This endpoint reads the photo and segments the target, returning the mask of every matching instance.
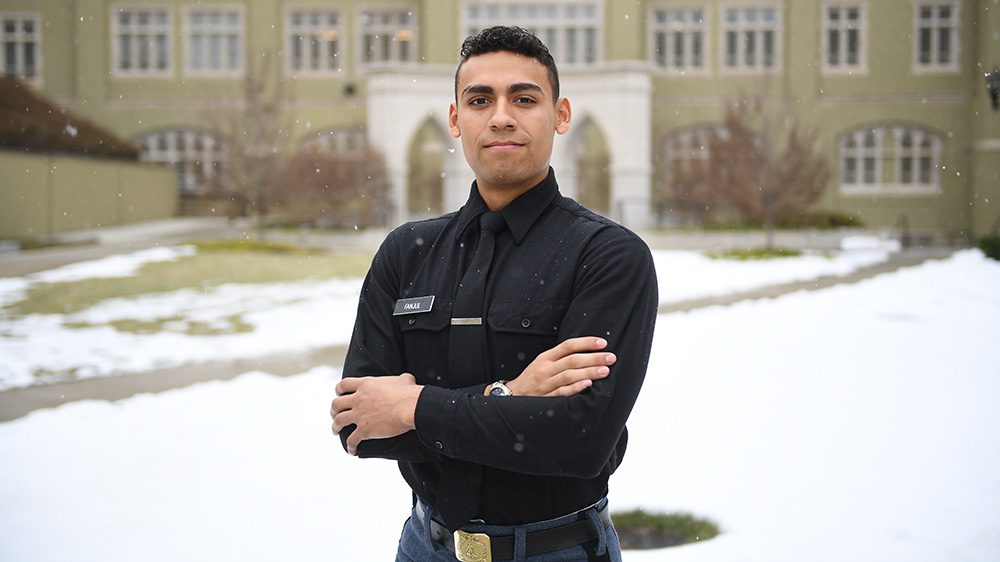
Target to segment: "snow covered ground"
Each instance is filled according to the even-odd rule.
[[[613,509],[685,510],[716,520],[725,532],[714,540],[671,549],[626,553],[626,561],[919,561],[994,561],[1000,559],[1000,369],[995,347],[1000,326],[1000,264],[967,250],[950,259],[831,289],[660,317],[646,384],[629,424],[631,435],[628,457],[611,482]],[[409,493],[391,462],[349,458],[329,433],[328,404],[338,372],[329,367],[282,379],[261,373],[113,403],[92,401],[69,404],[0,425],[0,560],[25,561],[390,560],[409,505]],[[673,271],[660,269],[661,285],[669,287]]]
[[[349,342],[361,282],[360,278],[249,285],[224,285],[205,291],[195,289],[109,300],[71,315],[46,314],[15,318],[0,313],[0,389],[64,380],[172,367],[191,362],[267,356],[276,353],[301,351]],[[842,274],[887,259],[891,246],[855,240],[849,249],[830,257],[812,255],[761,262],[714,260],[695,252],[659,251],[653,253],[661,279],[661,302],[667,303],[692,298],[718,295],[832,274]],[[195,252],[191,246],[176,248],[161,248],[80,263],[22,278],[0,279],[0,305],[17,301],[32,283],[67,281],[85,278],[131,275],[145,262],[177,259]],[[160,333],[148,335],[120,332],[109,323],[122,320],[153,321],[170,318]],[[209,337],[187,335],[190,322],[230,331],[234,317],[255,327],[251,332],[226,333]]]

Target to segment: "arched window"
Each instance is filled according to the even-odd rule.
[[[226,159],[223,143],[210,133],[191,129],[173,129],[157,131],[140,137],[136,141],[140,149],[141,161],[165,163],[173,166],[178,170],[179,191],[188,194],[200,194],[206,192],[219,175]]]
[[[882,194],[924,194],[940,192],[939,170],[942,144],[940,136],[921,129],[896,125],[881,125],[851,131],[841,137],[839,143],[840,182],[841,190],[845,195]]]
[[[344,155],[363,155],[367,146],[366,129],[359,127],[331,129],[306,135],[301,142],[301,147],[307,149],[335,152]]]

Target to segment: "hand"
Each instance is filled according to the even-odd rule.
[[[590,387],[594,381],[608,376],[610,372],[609,366],[617,360],[613,353],[597,353],[607,346],[607,340],[590,336],[569,339],[550,349],[541,353],[518,377],[506,384],[515,396],[572,396]]]
[[[356,428],[347,439],[348,453],[355,455],[360,442],[364,440],[393,437],[414,429],[414,417],[417,400],[423,387],[416,384],[414,376],[408,372],[397,376],[355,377],[344,378],[336,386],[337,397],[332,401],[330,413],[333,420],[332,429],[336,435],[348,425],[355,424]]]

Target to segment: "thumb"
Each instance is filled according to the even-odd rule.
[[[399,376],[406,378],[406,380],[407,378],[409,383],[416,384],[415,376],[410,373],[403,373]]]

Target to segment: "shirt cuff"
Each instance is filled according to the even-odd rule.
[[[450,457],[455,457],[457,452],[455,445],[455,419],[459,401],[464,396],[463,392],[427,385],[420,392],[415,411],[414,420],[417,436],[423,444],[433,450]]]

